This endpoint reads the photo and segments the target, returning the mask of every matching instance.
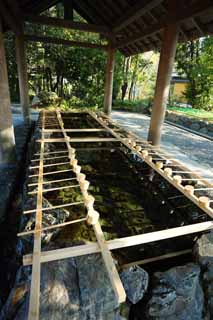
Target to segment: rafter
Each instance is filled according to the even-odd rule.
[[[131,7],[126,14],[121,17],[121,18],[116,24],[113,29],[113,32],[117,33],[119,31],[127,26],[139,18],[144,14],[148,12],[158,5],[163,1],[161,0],[151,0],[153,1],[149,1],[144,7],[144,1],[139,1],[139,4],[137,1],[136,5],[132,6]]]
[[[88,48],[92,48],[106,50],[108,46],[104,45],[100,45],[92,43],[76,41],[69,40],[51,37],[45,36],[27,35],[24,36],[24,37],[26,41],[30,41],[39,42],[49,43],[58,45],[62,45],[76,47]]]
[[[28,22],[38,24],[55,27],[62,28],[84,31],[88,32],[97,33],[109,34],[110,30],[106,27],[101,25],[97,25],[86,23],[74,22],[70,20],[56,18],[44,16],[40,16],[32,15],[27,14],[26,16],[25,14],[24,20]]]
[[[1,0],[0,3],[0,12],[1,16],[4,21],[13,32],[17,35],[21,34],[22,30],[19,21],[17,24],[17,19],[15,19],[15,17],[11,11],[11,10],[10,6],[6,6],[8,5],[4,2],[6,1]]]
[[[31,11],[35,13],[39,13],[43,12],[43,11],[48,9],[53,6],[58,2],[60,1],[57,0],[42,0],[38,1],[34,1],[34,3],[32,0],[29,6],[27,6],[27,10]]]
[[[168,14],[167,18],[162,19],[164,20],[158,20],[160,21],[147,28],[144,28],[141,32],[136,34],[132,37],[130,38],[126,38],[121,41],[117,42],[116,47],[117,48],[121,48],[126,46],[137,41],[139,41],[145,38],[154,34],[164,28],[170,19],[170,15]],[[176,22],[181,22],[187,19],[192,18],[208,10],[213,7],[213,2],[210,0],[205,0],[201,1],[197,1],[190,6],[184,10],[179,9],[175,17],[176,18]]]
[[[201,25],[196,18],[192,18],[192,20],[191,18],[192,22],[196,28],[199,32],[201,36],[205,36],[203,35],[205,34],[202,27],[201,26]]]

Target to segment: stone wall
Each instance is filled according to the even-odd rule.
[[[25,155],[24,155],[28,141],[30,137],[31,131],[31,126],[24,125],[24,123],[15,126],[14,131],[15,131],[16,147],[16,161],[12,164],[0,164],[0,223],[5,220],[7,210],[14,195],[15,189],[17,186],[17,181]],[[32,126],[33,128],[33,123]]]
[[[213,138],[213,122],[210,122],[202,120],[191,118],[187,116],[182,115],[169,111],[167,111],[166,114],[166,120],[182,126],[194,131],[196,131],[201,134],[207,135],[212,138]]]

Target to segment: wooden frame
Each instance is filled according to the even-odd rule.
[[[109,250],[114,250],[134,246],[173,238],[178,237],[185,235],[197,233],[213,229],[213,221],[209,221],[205,222],[199,223],[196,224],[163,230],[133,236],[121,238],[110,240],[106,242],[108,246]],[[62,259],[100,252],[100,248],[97,243],[94,243],[86,245],[78,245],[78,246],[61,249],[46,251],[41,254],[41,263],[45,263]],[[32,265],[32,255],[25,255],[23,258],[23,265]]]
[[[81,172],[81,168],[77,163],[77,159],[75,159],[75,151],[71,146],[70,141],[73,141],[67,135],[60,112],[57,110],[55,114],[55,119],[57,119],[59,128],[57,131],[63,133],[63,141],[66,145],[67,151],[44,152],[44,147],[45,143],[52,143],[52,139],[45,139],[45,116],[54,112],[42,112],[41,129],[41,139],[37,141],[41,145],[40,150],[40,154],[36,153],[35,155],[39,156],[39,165],[31,169],[39,169],[38,174],[28,176],[39,178],[36,183],[29,183],[29,186],[33,186],[38,187],[36,191],[29,192],[29,194],[37,194],[37,208],[24,211],[23,214],[36,214],[36,224],[34,230],[21,232],[17,235],[21,236],[34,235],[34,247],[33,254],[27,255],[23,257],[23,261],[24,265],[32,265],[32,276],[30,296],[29,319],[39,319],[40,266],[42,263],[100,252],[102,256],[113,288],[117,299],[119,303],[125,301],[126,295],[111,255],[110,251],[118,249],[172,238],[190,234],[197,233],[213,229],[213,221],[199,223],[143,234],[106,241],[98,219],[98,213],[94,211],[93,205],[88,206],[88,190],[89,182],[87,182],[87,188],[85,189],[86,180],[80,178]],[[107,117],[99,117],[91,112],[87,112],[103,129],[112,136],[105,142],[116,141],[135,154],[163,177],[186,197],[192,201],[212,218],[213,216],[213,210],[209,205],[212,200],[200,199],[206,197],[198,197],[194,195],[194,191],[212,190],[212,185],[207,181],[188,169],[162,150],[154,147],[141,139],[139,140],[132,134],[131,139],[121,138],[124,130],[113,130],[108,126],[109,120]],[[41,232],[51,229],[60,228],[69,224],[84,222],[91,223],[96,236],[97,242],[90,244],[41,252]],[[74,205],[81,205],[82,203],[87,209],[87,216],[73,221],[66,221],[62,223],[42,228],[42,213],[51,210],[58,208],[65,208]],[[83,201],[61,205],[57,205],[45,208],[42,207],[42,192],[79,186],[83,197]],[[70,169],[43,173],[45,159],[44,155],[55,154],[61,154],[66,152],[66,157],[70,159],[69,165]],[[186,172],[191,174],[195,180],[197,179],[204,184],[204,188],[191,188],[191,186],[182,186],[182,177],[175,175],[174,177],[172,173],[180,173],[184,174]],[[43,181],[44,174],[56,174],[62,172],[71,172],[75,174],[73,178],[56,179],[49,181]],[[43,185],[72,180],[78,180],[78,185],[59,187],[54,187],[50,189],[43,189]],[[169,160],[176,167],[181,169],[176,171],[164,166],[166,166],[163,160]],[[153,261],[154,257],[147,260]],[[92,208],[93,215],[92,216],[90,210]],[[53,159],[47,156],[46,159]],[[152,157],[154,153],[156,158]],[[52,165],[58,165],[57,163]]]
[[[108,35],[111,34],[110,29],[104,26],[97,25],[86,23],[75,22],[71,20],[62,19],[44,16],[26,15],[24,17],[25,22],[26,21],[35,24],[39,24],[49,26],[60,28],[72,29],[73,30],[83,31],[95,33],[100,33]]]
[[[44,137],[44,142],[54,143],[63,142],[63,143],[66,142],[66,139],[70,141],[71,142],[79,142],[77,143],[83,142],[81,143],[90,142],[112,142],[119,141],[115,138],[109,138],[93,137],[89,137],[75,138],[71,138],[67,136],[67,138],[47,138],[45,139]],[[37,142],[41,142],[41,140],[37,140]]]
[[[38,176],[38,187],[36,211],[35,224],[35,230],[33,248],[33,258],[32,273],[31,282],[30,295],[29,310],[28,319],[31,320],[35,319],[39,319],[40,292],[40,273],[41,265],[40,267],[41,245],[41,240],[42,218],[42,200],[43,178],[43,159],[44,145],[44,141],[41,142],[40,151],[39,173]],[[45,112],[42,112],[41,116],[42,118],[42,125],[45,121]],[[44,134],[43,129],[41,135],[44,139]]]
[[[178,180],[174,177],[173,179],[172,173],[173,173],[171,168],[167,168],[161,169],[165,166],[160,160],[154,163],[152,158],[149,154],[148,148],[144,147],[144,151],[139,145],[138,147],[134,140],[124,139],[120,137],[118,132],[116,133],[106,125],[106,122],[109,121],[108,117],[103,114],[103,117],[105,117],[105,122],[100,118],[99,118],[91,112],[89,112],[91,116],[103,126],[110,133],[129,149],[135,153],[140,158],[144,161],[153,169],[163,177],[171,184],[204,211],[213,219],[213,209],[209,205],[211,199],[203,199],[203,197],[198,197],[194,195],[194,190],[189,190],[181,184],[182,178]],[[195,172],[188,170],[186,172],[186,167],[181,164],[180,162],[176,161],[171,161],[175,167],[177,164],[182,170],[174,172],[175,173],[180,173],[184,174],[186,173],[190,174],[196,178],[197,177],[208,187],[212,187],[213,184],[209,184],[209,182],[197,175],[195,175]],[[152,145],[145,143],[145,144],[152,149]]]
[[[68,40],[64,39],[57,38],[46,36],[41,36],[25,34],[24,37],[25,41],[41,42],[54,44],[57,45],[62,45],[75,47],[88,48],[98,49],[107,50],[107,46],[105,45],[100,45],[93,43],[84,42]]]

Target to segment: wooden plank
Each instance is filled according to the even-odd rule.
[[[125,47],[135,42],[140,41],[147,37],[152,35],[162,30],[171,19],[171,15],[169,13],[165,18],[160,20],[156,23],[150,26],[145,28],[139,32],[130,37],[127,37],[116,43],[116,48],[120,48]],[[174,22],[181,22],[185,20],[193,17],[205,12],[209,10],[213,7],[213,4],[211,0],[204,0],[202,1],[194,1],[191,5],[187,5],[187,6],[188,7],[183,9],[180,5],[176,13],[176,19],[172,21]]]
[[[35,222],[35,230],[33,248],[33,258],[31,282],[30,293],[30,297],[28,317],[29,320],[39,320],[40,293],[40,271],[41,265],[40,267],[41,245],[41,238],[42,218],[42,192],[43,186],[42,188],[43,178],[43,160],[44,144],[43,140],[40,147],[40,163],[38,181],[37,205],[36,211]],[[44,125],[45,117],[45,111],[42,111],[42,120]],[[42,129],[41,137],[44,138],[44,133]]]
[[[76,180],[76,178],[66,178],[64,179],[53,180],[47,181],[43,181],[43,185],[46,184],[58,183],[66,181],[69,181]],[[28,184],[29,187],[33,186],[37,186],[39,184],[37,183],[32,183]]]
[[[204,179],[206,180],[204,181],[213,181],[213,178],[199,178],[200,179],[196,178],[185,178],[181,180],[186,181],[199,181],[203,182]]]
[[[143,234],[127,237],[120,238],[106,241],[109,250],[114,250],[134,246],[152,242],[165,240],[186,235],[191,234],[197,233],[213,229],[213,220],[205,222],[184,226],[158,231]],[[98,243],[94,243],[86,245],[80,245],[73,247],[61,249],[46,251],[41,253],[41,263],[63,259],[95,253],[100,252],[100,248]],[[32,255],[28,254],[23,257],[23,264],[28,265],[32,264]]]
[[[56,18],[44,16],[41,16],[31,15],[28,14],[24,16],[24,20],[31,23],[55,27],[58,28],[62,28],[76,30],[89,32],[96,33],[109,34],[110,30],[105,26],[101,25],[96,25],[88,23],[74,22],[70,20]]]
[[[69,138],[67,135],[67,138],[52,138],[45,139],[43,140],[47,143],[51,143],[66,142],[66,139],[67,139],[71,142],[77,142],[81,143],[88,142],[112,142],[119,141],[115,138],[107,138],[91,137],[73,138]],[[41,141],[40,139],[36,141],[41,143]]]
[[[46,211],[50,211],[56,209],[63,208],[67,207],[74,206],[82,204],[84,204],[83,200],[78,202],[69,203],[65,204],[57,205],[45,208],[42,208],[41,210],[42,212]],[[24,214],[28,214],[35,213],[36,211],[36,209],[30,209],[32,210],[27,210],[22,213]]]
[[[101,252],[108,274],[118,302],[121,303],[125,302],[126,298],[126,294],[121,281],[114,262],[111,254],[108,247],[105,239],[99,222],[97,224],[93,225],[93,229],[95,233]]]
[[[156,164],[152,162],[153,161],[149,159],[150,157],[143,156],[141,152],[137,151],[136,148],[129,144],[126,140],[126,139],[121,138],[118,133],[116,133],[111,129],[100,119],[94,116],[92,112],[88,111],[89,114],[98,122],[104,127],[116,138],[128,148],[136,154],[144,161],[153,169],[168,181],[172,185],[182,193],[189,199],[205,212],[212,218],[213,218],[213,209],[209,206],[204,206],[200,203],[199,198],[187,191],[183,185],[179,184],[174,180],[172,176],[167,174],[165,171],[159,168],[157,162]],[[188,173],[193,173],[192,171],[188,171]]]
[[[43,168],[48,167],[58,166],[63,165],[69,164],[69,162],[62,162],[60,163],[55,163],[43,165]],[[40,167],[38,166],[30,166],[29,169],[32,170],[37,169]],[[44,162],[44,157],[43,160]]]
[[[44,161],[53,160],[57,159],[68,158],[68,155],[64,155],[64,156],[48,157],[44,158],[46,157],[43,158]],[[40,161],[40,159],[32,159],[31,162],[35,162]]]
[[[119,304],[126,300],[126,294],[119,276],[115,265],[110,252],[105,242],[104,236],[100,225],[98,221],[93,227],[96,237],[100,247],[101,252],[111,283],[112,286]],[[59,123],[63,132],[63,133],[66,143],[68,150],[71,147],[70,142],[67,138],[67,136],[63,123],[61,116],[58,110],[56,112]],[[82,194],[85,198],[83,191],[82,190]]]
[[[93,43],[84,42],[69,40],[52,37],[46,36],[39,36],[35,35],[25,34],[24,37],[25,41],[41,42],[54,44],[57,45],[62,45],[74,47],[89,48],[105,50],[107,49],[107,46],[105,45],[100,45]]]
[[[58,224],[53,225],[46,227],[44,227],[40,229],[21,232],[16,235],[19,237],[26,236],[34,234],[39,231],[40,232],[41,232],[57,228],[60,228],[68,225],[77,223],[84,222],[88,219],[86,218],[80,218],[82,219],[77,219],[72,221],[68,221]]]
[[[149,143],[149,141],[141,140],[143,139],[138,139],[137,135],[136,135],[133,133],[126,130],[125,131],[131,135],[131,141],[133,140],[141,144],[139,145],[150,153],[150,151],[148,150],[155,151],[155,153],[159,153],[163,155],[165,155],[163,156],[169,158],[171,157],[171,153],[169,153],[164,150],[158,146],[154,146]],[[209,184],[208,179],[203,178],[194,171],[189,171],[189,167],[188,169],[184,164],[177,160],[173,161],[170,162],[172,163],[165,166],[170,167],[178,167],[182,170],[181,173],[187,172],[188,174],[189,172],[192,178],[197,179],[206,185],[210,187],[212,186],[212,183],[210,183]],[[125,138],[124,142],[127,142],[128,138],[127,141]],[[100,120],[98,119],[94,118],[97,120]],[[113,132],[115,132],[116,133],[114,129]]]
[[[206,34],[205,33],[202,27],[201,26],[201,25],[196,18],[192,18],[191,20],[192,22],[199,32],[201,37],[202,37]]]
[[[128,10],[127,9],[125,13],[122,12],[122,16],[119,21],[119,18],[112,30],[116,33],[118,32],[132,23],[136,20],[140,18],[141,16],[145,14],[151,10],[155,7],[159,5],[162,1],[163,0],[151,0],[153,1],[149,1],[145,4],[145,6],[143,1],[136,2],[136,4],[135,5],[131,5]]]
[[[73,170],[71,169],[67,169],[65,170],[61,170],[49,172],[43,173],[43,176],[49,175],[62,173],[67,172],[73,172]],[[32,174],[34,175],[29,175],[29,178],[36,177],[39,175],[37,174]]]
[[[44,151],[43,155],[55,154],[66,153],[68,154],[68,150],[61,150],[59,151],[47,152],[45,153]],[[40,154],[39,153],[35,153],[34,156],[40,156]]]
[[[65,131],[68,132],[78,132],[76,133],[81,132],[79,133],[84,132],[103,132],[107,131],[105,129],[93,128],[76,129],[66,129],[65,127]],[[48,132],[61,132],[61,129],[46,129],[43,131]]]
[[[136,265],[142,265],[150,263],[167,259],[173,258],[179,256],[188,254],[192,253],[192,251],[191,249],[187,249],[185,250],[178,251],[170,253],[169,253],[155,257],[145,259],[132,262],[122,265],[122,268],[127,268],[132,267]]]
[[[44,193],[54,191],[66,189],[79,187],[79,184],[75,185],[69,185],[58,187],[46,189],[42,189],[44,190],[42,192]],[[27,193],[30,195],[36,194],[39,192],[37,191],[32,191]]]

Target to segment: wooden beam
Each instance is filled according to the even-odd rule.
[[[141,148],[141,151],[137,150],[140,145],[138,147],[135,141],[133,141],[134,145],[125,140],[130,140],[128,139],[121,138],[119,134],[114,132],[111,128],[110,128],[100,119],[94,116],[92,112],[88,113],[105,128],[116,138],[124,145],[146,163],[160,175],[178,190],[205,212],[212,218],[213,218],[213,208],[212,208],[208,205],[203,205],[198,197],[191,193],[186,191],[185,187],[181,184],[177,183],[177,182],[172,176],[172,171],[170,167],[170,174],[169,174],[164,170],[158,166],[158,162],[154,163],[151,156],[149,156],[148,151]],[[184,170],[188,168],[182,165],[177,161],[173,161],[173,166],[179,166],[183,170],[182,173],[184,173]],[[187,171],[191,176],[195,177],[199,177],[191,171]],[[208,181],[203,180],[205,184],[205,185],[209,185]],[[147,145],[153,147],[147,143]],[[210,203],[208,200],[208,204]]]
[[[109,46],[107,58],[106,75],[105,83],[104,102],[104,112],[109,115],[111,113],[112,107],[112,103],[113,85],[114,68],[115,62],[115,50],[113,47]]]
[[[165,21],[160,21],[148,27],[143,30],[139,33],[134,34],[132,37],[125,37],[127,38],[120,40],[122,41],[118,41],[115,45],[116,48],[120,48],[125,47],[132,44],[132,43],[143,40],[145,38],[148,36],[150,36],[163,29],[164,25],[165,25]]]
[[[163,0],[151,0],[153,1],[148,1],[144,6],[144,1],[137,1],[135,5],[131,6],[130,8],[126,10],[126,14],[123,14],[122,17],[121,17],[113,28],[113,32],[117,33],[118,32],[129,25],[130,24],[141,17],[141,16],[145,14],[151,10],[155,7],[159,5],[162,1]]]
[[[185,7],[183,8],[180,6],[177,11],[177,21],[181,21],[201,15],[206,12],[208,13],[208,9],[209,10],[213,8],[213,5],[212,0],[205,0],[199,1],[201,0],[192,1],[192,3],[191,5],[186,4],[188,3],[184,1],[182,2],[185,2]]]
[[[43,165],[43,168],[47,167],[58,166],[68,164],[71,162],[60,162],[58,163],[54,163]],[[38,166],[30,166],[29,169],[32,170],[37,169],[40,167]],[[43,160],[45,159],[44,157]],[[44,141],[45,143],[45,140]]]
[[[43,162],[44,142],[42,142],[40,148],[40,162],[39,166],[38,185],[37,202],[36,207],[35,226],[35,230],[33,248],[33,259],[32,272],[31,281],[30,296],[28,316],[28,320],[39,320],[40,293],[40,273],[41,267],[40,263],[41,249],[41,240],[42,218],[42,201],[43,179]],[[44,128],[45,117],[45,113],[43,110],[42,115],[42,129]],[[43,129],[42,132],[42,138],[44,138],[44,134]]]
[[[31,230],[18,233],[17,236],[20,237],[26,236],[34,234],[39,231],[40,232],[41,232],[57,228],[60,228],[65,226],[82,222],[86,222],[87,218],[78,218],[80,219],[66,221],[62,223],[50,225],[51,226],[43,227],[42,229],[38,230]]]
[[[194,2],[189,6],[188,5],[186,9],[179,8],[175,14],[175,19],[173,19],[173,22],[181,22],[188,19],[196,16],[207,11],[211,8],[213,7],[213,4],[211,0],[208,0],[198,1]],[[138,33],[129,38],[130,37],[127,37],[116,43],[116,48],[121,48],[126,46],[137,41],[139,41],[147,37],[148,36],[152,35],[166,27],[168,21],[171,21],[171,15],[172,14],[168,13],[168,16],[162,20],[154,24],[149,27],[145,28]]]
[[[24,40],[24,35],[23,33],[16,36],[16,58],[18,74],[19,86],[20,97],[20,101],[25,122],[28,123],[30,119],[29,104],[30,104],[29,99],[29,93],[28,80],[27,67],[26,54],[26,50],[25,46],[26,44]]]
[[[213,221],[208,221],[206,222],[198,223],[174,228],[137,235],[133,236],[125,237],[112,240],[106,241],[109,250],[114,250],[134,246],[152,242],[165,240],[174,238],[190,234],[197,233],[213,229]],[[48,251],[41,252],[41,263],[45,263],[50,261],[54,261],[62,259],[100,252],[100,248],[98,243],[94,243],[86,245],[80,245],[73,247]],[[23,265],[32,265],[32,255],[28,254],[23,257]]]
[[[64,186],[51,188],[47,189],[43,189],[43,193],[55,191],[60,190],[75,188],[79,188],[79,184],[75,184],[77,185],[66,185]],[[29,195],[37,194],[39,192],[37,191],[32,191],[30,192],[26,193]]]
[[[202,27],[201,26],[201,25],[196,18],[192,18],[192,20],[191,18],[192,22],[199,32],[201,37],[202,35],[202,38],[205,34],[205,33]]]
[[[125,290],[124,289],[118,273],[114,262],[110,252],[107,246],[99,221],[95,221],[97,222],[94,224],[92,222],[93,229],[95,233],[100,249],[105,265],[109,277],[118,302],[118,303],[122,303],[125,302],[126,298]],[[67,139],[68,137],[64,128],[63,120],[62,120],[60,112],[57,110],[56,112],[59,124],[63,133],[66,143],[68,150],[70,150],[71,146],[69,140]],[[83,197],[85,202],[85,206],[87,209],[87,215],[89,215],[90,211],[86,203],[86,195],[83,190],[80,181],[79,181],[82,194]],[[73,167],[74,166],[70,163],[71,167]],[[78,177],[77,173],[75,177]],[[98,216],[100,215],[97,212]]]
[[[70,29],[74,30],[90,32],[95,33],[99,33],[108,34],[111,32],[110,31],[107,27],[99,25],[90,24],[88,23],[74,22],[70,20],[50,17],[44,16],[25,15],[24,18],[25,21],[35,24],[37,24],[55,27],[60,28]]]
[[[105,129],[93,128],[77,129],[66,129],[65,127],[65,131],[68,132],[73,132],[77,133],[86,132],[106,132],[106,130]],[[61,129],[45,129],[44,132],[61,132]]]
[[[67,203],[65,204],[52,206],[50,207],[40,209],[43,211],[41,212],[49,211],[60,208],[64,208],[74,206],[80,205],[85,203],[82,201],[80,201],[78,202]],[[28,214],[35,213],[36,211],[36,209],[30,209],[32,210],[27,210],[22,213],[24,214]]]
[[[40,42],[56,44],[57,45],[62,45],[75,47],[90,48],[98,49],[107,50],[107,46],[105,45],[100,45],[92,43],[76,41],[68,40],[57,38],[45,36],[41,36],[31,35],[26,34],[24,37],[25,40],[28,41]]]
[[[71,142],[77,142],[81,143],[92,142],[115,142],[118,140],[115,138],[105,138],[93,137],[87,138],[89,137],[75,138],[69,138],[68,136],[68,140]],[[66,139],[64,138],[47,138],[49,139],[44,139],[45,142],[50,143],[66,142]],[[42,140],[37,140],[37,142],[42,142]]]
[[[132,262],[122,265],[122,269],[125,268],[125,269],[131,267],[135,266],[136,265],[142,265],[150,263],[167,259],[170,259],[175,257],[192,253],[192,250],[190,249],[185,249],[187,250],[175,251],[177,252],[168,253],[163,255],[150,258],[145,259]]]
[[[125,302],[126,298],[126,294],[121,281],[117,270],[110,251],[109,250],[108,246],[104,237],[104,235],[99,222],[92,226],[95,233],[100,249],[109,277],[114,291],[117,299],[118,303],[122,303]]]
[[[59,2],[57,1],[59,0],[37,0],[35,1],[28,1],[27,5],[26,6],[26,10],[30,12],[40,13],[50,8]]]
[[[164,35],[160,57],[159,65],[158,68],[158,72],[155,91],[154,100],[152,110],[150,125],[148,136],[148,140],[152,142],[153,145],[159,145],[161,137],[161,129],[164,121],[166,109],[167,99],[168,99],[170,82],[173,66],[178,38],[179,30],[179,26],[176,22],[172,24],[168,24],[164,31]]]
[[[97,10],[97,6],[93,7],[92,4],[88,4],[84,1],[75,1],[75,6],[77,10],[77,12],[81,12],[79,13],[85,18],[86,16],[86,20],[91,21],[96,20],[98,24],[102,24],[103,19],[104,20],[106,25],[107,25],[107,21],[108,17],[107,17],[104,19],[101,18]]]
[[[64,12],[64,19],[67,19],[73,21],[73,16],[74,6],[73,8],[74,1],[72,0],[63,0]]]
[[[7,26],[16,34],[20,34],[22,30],[21,31],[20,23],[19,25],[17,17],[13,16],[10,9],[3,0],[1,0],[0,3],[0,9],[1,17],[4,21]]]
[[[15,158],[14,156],[15,154],[15,140],[14,133],[12,116],[11,109],[11,105],[8,80],[7,65],[5,53],[4,40],[1,19],[0,21],[0,163],[14,162]]]
[[[71,172],[74,170],[70,169],[65,169],[67,170],[59,170],[51,172],[47,172],[43,173],[43,176],[57,174],[67,172]],[[38,177],[38,174],[32,174],[34,175],[29,175],[29,178],[36,177]]]

